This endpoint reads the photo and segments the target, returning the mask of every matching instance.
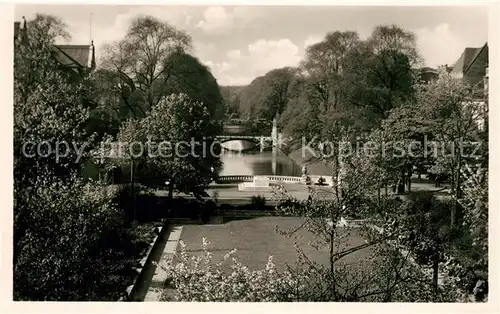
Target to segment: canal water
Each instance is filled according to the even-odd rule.
[[[229,175],[272,175],[295,176],[301,176],[301,168],[290,158],[278,149],[274,150],[276,151],[266,150],[261,152],[259,148],[255,150],[237,152],[224,149],[221,154],[221,160],[223,163],[223,167],[220,175],[224,176]]]
[[[247,140],[232,140],[222,144],[221,160],[224,164],[220,176],[233,175],[272,175],[297,176],[301,176],[301,168],[289,157],[277,148],[268,148],[261,151],[259,146]],[[226,133],[240,133],[244,130],[236,126],[226,127]],[[243,151],[238,150],[243,147]]]

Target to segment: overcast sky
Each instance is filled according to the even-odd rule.
[[[451,64],[456,61],[465,47],[481,47],[488,39],[488,13],[486,7],[341,7],[337,6],[319,7],[297,7],[241,6],[237,7],[203,6],[155,6],[53,5],[17,5],[15,11],[15,20],[21,20],[22,15],[31,20],[35,13],[49,13],[60,17],[68,25],[72,38],[71,44],[86,44],[90,42],[90,16],[92,12],[92,37],[96,46],[98,62],[100,48],[104,42],[113,41],[123,37],[129,24],[130,19],[141,14],[151,15],[169,22],[178,28],[186,31],[192,36],[195,55],[210,68],[220,85],[242,85],[274,68],[297,65],[303,56],[307,45],[321,40],[327,32],[338,30],[355,30],[365,39],[378,24],[397,24],[416,33],[418,40],[418,48],[428,66]]]

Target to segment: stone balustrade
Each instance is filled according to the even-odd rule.
[[[254,177],[253,175],[232,175],[228,176],[219,176],[218,180],[217,178],[217,183],[221,183],[238,182],[252,182]]]
[[[270,182],[277,182],[294,183],[301,183],[301,177],[287,176],[276,176],[272,175],[274,176],[267,176]]]
[[[215,138],[220,141],[223,140],[244,140],[242,139],[248,140],[252,140],[259,141],[262,139],[266,141],[271,141],[273,137],[269,136],[261,136],[241,135],[219,135],[215,137]]]
[[[258,177],[263,177],[268,179],[270,183],[303,183],[302,177],[296,176],[289,176],[267,175],[262,176],[257,176]],[[251,175],[231,175],[227,176],[220,176],[217,181],[217,183],[244,182],[253,182],[255,176]],[[310,176],[312,184],[316,183],[320,177],[322,177],[326,180],[324,181],[326,185],[332,185],[332,180],[331,176],[321,176],[318,175],[314,176]]]

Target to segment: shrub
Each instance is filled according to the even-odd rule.
[[[163,295],[163,299],[172,299],[176,301],[201,302],[268,302],[295,301],[298,297],[297,293],[301,290],[301,281],[305,278],[294,276],[289,272],[278,272],[271,255],[263,270],[251,270],[239,262],[236,258],[232,257],[236,249],[224,256],[224,261],[212,264],[212,254],[208,249],[209,243],[203,237],[202,254],[197,256],[188,255],[185,244],[181,241],[181,251],[176,257],[176,262],[162,265],[169,277],[170,287],[175,289],[173,295]]]
[[[266,198],[263,196],[259,195],[255,195],[251,197],[250,203],[252,208],[256,210],[264,210],[266,209],[265,204],[266,206]]]
[[[58,180],[51,182],[41,180],[31,191],[23,190],[16,190],[16,213],[22,213],[15,222],[15,230],[23,230],[16,234],[14,241],[15,250],[14,267],[14,299],[19,300],[116,300],[120,293],[116,288],[126,284],[123,279],[127,272],[126,261],[123,260],[129,239],[124,228],[124,215],[105,193],[102,186],[86,184],[78,180],[70,182],[62,182]]]

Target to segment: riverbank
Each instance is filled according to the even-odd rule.
[[[302,168],[305,165],[307,168],[307,173],[310,175],[316,175],[329,176],[333,175],[333,171],[332,171],[331,167],[324,162],[315,158],[307,150],[302,151],[302,148],[294,149],[288,154],[289,158],[293,160],[296,164]]]

